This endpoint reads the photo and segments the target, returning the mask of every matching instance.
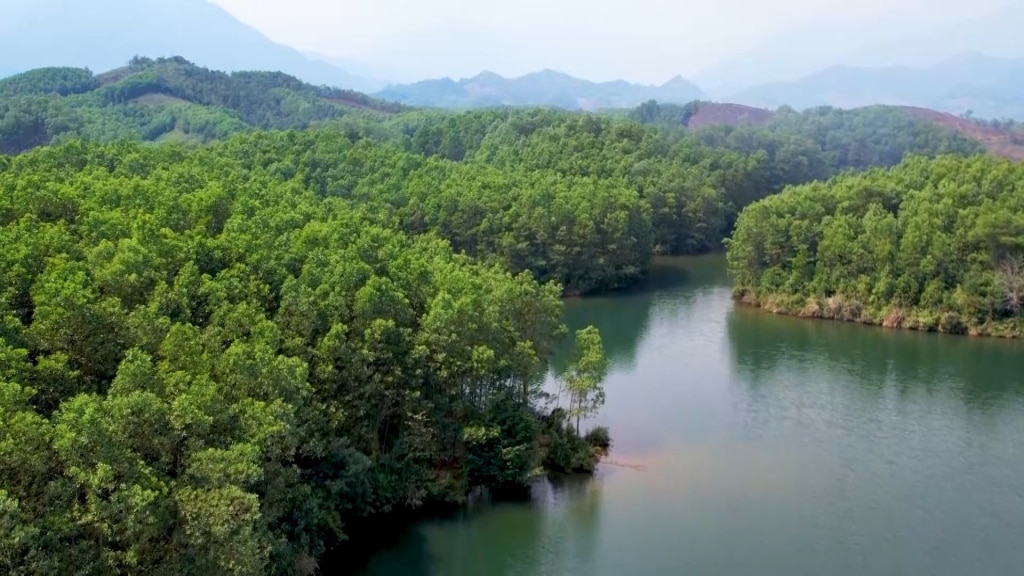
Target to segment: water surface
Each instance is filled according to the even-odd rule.
[[[784,318],[733,305],[721,256],[659,260],[650,281],[640,289],[616,296],[568,301],[566,315],[571,329],[595,323],[601,330],[612,366],[606,383],[607,403],[596,423],[610,426],[614,442],[611,465],[602,465],[596,478],[538,482],[530,503],[482,505],[455,518],[421,523],[371,559],[364,575],[568,575],[572,576],[696,574],[778,576],[814,575],[859,576],[878,574],[974,576],[1024,574],[1024,343],[890,331],[865,326]]]

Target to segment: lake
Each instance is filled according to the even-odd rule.
[[[371,559],[363,575],[491,575],[648,576],[669,574],[855,576],[880,574],[973,576],[1024,574],[1024,343],[894,331],[864,326],[779,317],[733,304],[722,256],[659,259],[647,284],[616,296],[573,300],[566,303],[566,320],[572,330],[590,324],[600,327],[611,366],[606,383],[607,403],[594,423],[610,427],[614,443],[609,464],[602,464],[594,479],[539,480],[529,503],[480,504],[454,518],[425,522],[408,530]]]

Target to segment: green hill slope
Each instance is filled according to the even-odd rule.
[[[0,153],[15,154],[37,146],[79,138],[101,141],[132,139],[148,141],[173,140],[203,142],[254,129],[302,129],[353,114],[390,114],[403,110],[404,106],[381,102],[358,92],[314,86],[280,72],[237,72],[229,74],[200,67],[180,57],[163,59],[134,58],[127,67],[96,75],[83,68],[47,68],[30,71],[0,81]]]

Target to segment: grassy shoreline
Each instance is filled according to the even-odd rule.
[[[856,300],[838,295],[825,298],[795,294],[763,294],[759,296],[750,291],[738,289],[733,292],[733,299],[742,305],[763,310],[770,313],[806,319],[825,320],[855,323],[897,330],[906,330],[978,337],[1013,339],[1024,339],[1024,321],[988,321],[979,324],[966,322],[958,313],[951,311],[925,310],[892,306],[882,309],[868,307]]]

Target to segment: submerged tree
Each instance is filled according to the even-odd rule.
[[[567,413],[570,418],[575,417],[577,434],[579,434],[579,424],[581,417],[588,417],[593,415],[604,405],[605,397],[603,382],[608,370],[608,361],[604,354],[600,333],[593,325],[577,331],[573,361],[561,378],[563,388],[569,395],[569,408]]]

